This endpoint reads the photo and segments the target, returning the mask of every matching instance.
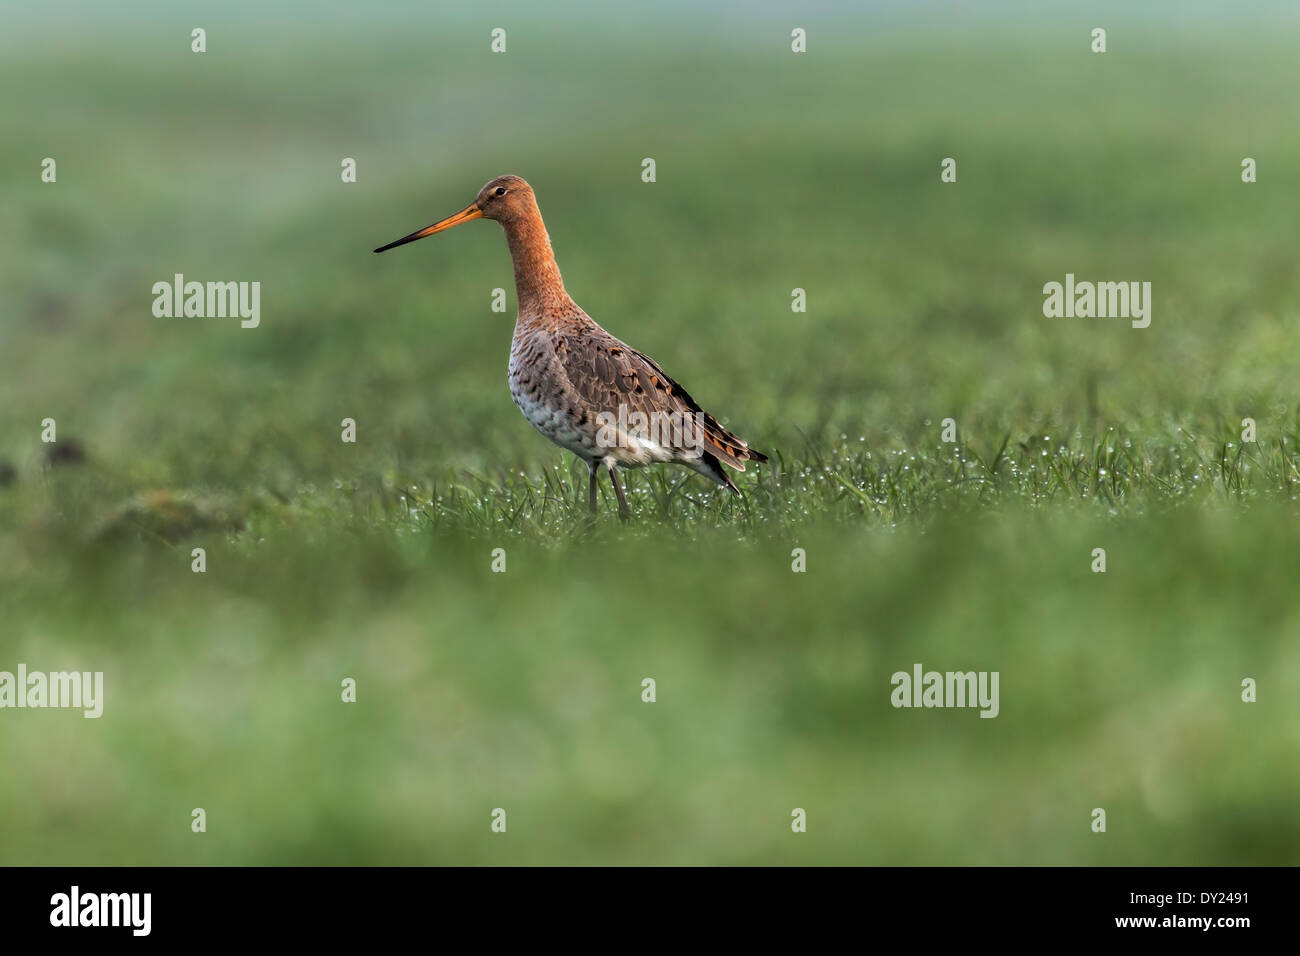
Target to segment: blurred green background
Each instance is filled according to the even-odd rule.
[[[1300,655],[1294,594],[1297,514],[1295,179],[1300,173],[1295,13],[1287,6],[934,4],[828,5],[798,13],[747,4],[503,7],[126,4],[110,12],[63,4],[2,14],[0,143],[0,670],[104,670],[106,714],[0,710],[0,863],[1294,864],[1300,847]],[[584,521],[586,472],[532,431],[509,400],[505,371],[515,304],[509,257],[498,226],[482,222],[378,257],[369,250],[465,206],[485,180],[510,171],[535,186],[569,292],[597,321],[656,358],[708,408],[773,459],[729,498],[682,470],[629,475],[635,520],[619,526],[605,485],[599,521]],[[891,673],[924,667],[1001,673],[1001,716],[890,707]],[[1077,278],[1153,282],[1153,323],[1042,317],[1043,283]],[[261,322],[154,318],[152,284],[187,279],[261,281]],[[63,456],[39,441],[44,418],[55,418]],[[1109,53],[1089,52],[1092,27],[1107,27]],[[507,54],[489,53],[491,28],[507,29]],[[190,573],[190,548],[207,548],[207,573]],[[942,158],[957,159],[958,183],[939,183]],[[1242,678],[1259,680],[1259,702],[1240,702]],[[1259,183],[1240,182],[1244,156],[1259,161]],[[357,679],[358,703],[339,702],[342,678]],[[790,833],[792,808],[808,810],[808,833]],[[191,808],[207,810],[208,833],[190,833]],[[343,417],[359,423],[355,446],[338,440]],[[790,53],[794,26],[808,30],[808,53]],[[509,313],[490,311],[493,288],[508,289]],[[1107,809],[1108,833],[1089,831],[1092,808]],[[342,158],[357,159],[358,183],[340,182]],[[1259,442],[1242,445],[1242,418],[1258,421]],[[207,53],[189,52],[193,27],[207,29]],[[494,807],[507,809],[507,835],[489,831]],[[808,312],[790,312],[792,288],[807,289]],[[1107,574],[1089,572],[1095,547],[1107,548]],[[39,181],[45,156],[57,159],[58,183]],[[658,702],[641,703],[644,677],[658,681]],[[657,183],[640,181],[642,158],[656,159]],[[946,417],[958,421],[958,443],[938,438]],[[807,573],[791,573],[792,549],[806,549]],[[492,549],[505,548],[507,573],[491,573]]]

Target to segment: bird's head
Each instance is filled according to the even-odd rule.
[[[474,204],[481,210],[482,217],[504,222],[531,214],[535,208],[535,200],[532,188],[523,178],[512,175],[504,175],[493,179],[482,187]]]
[[[373,250],[378,253],[437,233],[466,222],[481,218],[491,219],[506,223],[535,214],[536,208],[533,190],[523,178],[512,175],[504,175],[493,179],[483,186],[474,202],[459,212],[388,244]]]

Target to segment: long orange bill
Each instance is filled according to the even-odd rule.
[[[466,222],[483,217],[482,211],[476,204],[472,204],[466,209],[388,244],[375,249],[374,253],[380,253],[392,248],[429,236]]]

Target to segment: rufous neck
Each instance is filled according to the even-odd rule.
[[[523,216],[502,222],[512,257],[520,314],[534,315],[567,303],[569,298],[563,284],[546,229],[539,211],[530,216]]]

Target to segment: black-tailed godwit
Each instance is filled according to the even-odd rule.
[[[589,510],[596,512],[598,468],[608,469],[622,518],[631,514],[616,468],[671,462],[683,464],[738,494],[738,488],[723,468],[723,463],[743,472],[746,461],[764,462],[768,459],[723,427],[652,359],[610,334],[577,306],[566,292],[532,188],[518,176],[501,176],[485,184],[472,204],[457,213],[373,251],[381,252],[482,217],[502,224],[512,256],[519,309],[509,361],[509,388],[524,417],[544,436],[578,456],[589,468]]]

